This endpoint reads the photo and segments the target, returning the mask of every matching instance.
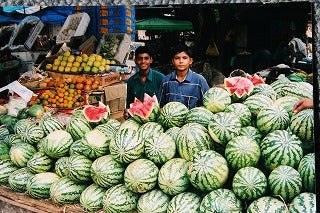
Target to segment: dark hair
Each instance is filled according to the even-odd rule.
[[[171,58],[175,58],[173,57],[178,53],[185,52],[190,58],[194,57],[192,56],[192,52],[190,48],[184,44],[180,44],[182,43],[179,44],[174,47],[173,47],[172,51]]]
[[[145,46],[139,46],[135,51],[135,58],[137,58],[139,54],[141,54],[145,53],[149,54],[149,55],[152,59],[152,54],[149,48]]]

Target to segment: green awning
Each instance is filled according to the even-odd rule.
[[[188,31],[193,30],[192,22],[188,21],[176,20],[172,20],[160,18],[150,18],[146,19],[138,20],[136,22],[136,30],[171,30]]]

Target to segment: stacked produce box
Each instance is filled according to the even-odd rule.
[[[122,123],[109,118],[109,107],[101,103],[97,106],[89,106],[75,112],[65,126],[56,118],[48,115],[42,117],[36,122],[31,122],[29,117],[44,113],[37,108],[22,111],[19,118],[2,115],[0,121],[4,125],[0,130],[0,183],[11,187],[13,191],[26,192],[31,196],[38,199],[51,198],[53,202],[61,205],[79,203],[87,211],[95,211],[103,208],[105,212],[186,212],[303,212],[316,212],[315,184],[314,125],[313,109],[305,109],[297,113],[292,113],[292,107],[301,98],[312,98],[312,85],[304,82],[293,82],[286,78],[265,85],[258,76],[226,78],[225,88],[213,87],[204,96],[203,106],[188,110],[182,103],[170,102],[160,110],[156,97],[145,95],[143,103],[137,100],[131,105],[129,112],[132,118]]]

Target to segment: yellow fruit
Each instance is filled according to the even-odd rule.
[[[101,66],[101,63],[98,61],[94,61],[93,65],[95,66],[93,67],[97,67],[97,68]]]
[[[89,61],[85,64],[87,64],[87,66],[92,67],[94,62],[93,61]]]
[[[52,68],[53,71],[57,71],[59,66],[55,65],[53,65]]]
[[[110,63],[110,64],[114,64],[112,65],[116,64],[116,61],[115,60],[111,60]]]
[[[101,61],[101,66],[105,66],[107,63],[106,64],[107,61],[104,57]]]
[[[70,57],[71,53],[70,51],[66,51],[66,53],[65,51],[63,55],[68,57],[69,55]]]
[[[78,67],[78,71],[81,72],[84,70],[84,67]]]
[[[90,72],[91,71],[91,67],[89,66],[87,66],[84,68],[84,72]]]
[[[90,57],[86,56],[82,58],[83,63],[84,62],[88,62],[89,58]]]
[[[59,71],[60,72],[64,72],[65,67],[61,66],[60,65],[58,69]]]
[[[85,53],[83,53],[81,54],[82,58],[87,57],[89,56]]]
[[[72,67],[71,70],[71,72],[78,72],[78,67]]]
[[[67,62],[65,61],[61,61],[60,65],[65,67],[67,64]]]
[[[61,62],[63,60],[63,56],[61,54],[60,56],[58,56],[57,60],[58,58]]]
[[[106,64],[108,65],[105,65],[105,71],[109,71],[110,69],[110,65]]]
[[[63,60],[62,58],[63,61],[68,61],[68,56],[63,56]]]
[[[101,55],[97,55],[95,58],[95,61],[99,61],[99,62],[103,59]]]
[[[72,67],[73,65],[73,63],[72,62],[68,62],[66,66],[68,67]]]
[[[71,67],[67,67],[69,66],[65,67],[65,71],[64,69],[65,72],[70,72],[71,71]]]
[[[80,62],[76,61],[74,62],[73,63],[73,67],[80,67]]]
[[[76,61],[80,63],[82,62],[82,57],[80,56],[76,56]]]
[[[47,64],[46,66],[46,70],[49,70],[49,72],[52,68],[52,64]]]
[[[106,64],[110,64],[112,62],[108,59],[106,59]]]
[[[94,56],[90,56],[88,60],[89,61],[95,62],[93,61],[95,61],[95,57]]]
[[[68,58],[68,62],[74,62],[75,60],[75,56],[74,55],[70,55]]]
[[[54,65],[59,66],[61,62],[59,59],[55,59],[54,61]]]
[[[81,65],[81,67],[86,67],[88,65],[84,62],[82,62]]]
[[[99,66],[99,71],[101,72],[105,71],[105,66]]]

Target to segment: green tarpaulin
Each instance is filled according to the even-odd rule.
[[[192,23],[189,21],[176,20],[172,20],[160,18],[150,18],[146,19],[138,20],[136,22],[136,30],[175,30],[186,31],[193,30]]]

